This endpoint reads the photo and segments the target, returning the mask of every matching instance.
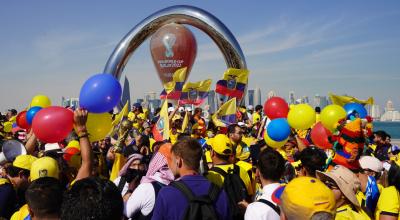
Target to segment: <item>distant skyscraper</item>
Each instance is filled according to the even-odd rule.
[[[257,87],[255,92],[255,96],[254,105],[261,105],[261,89]]]
[[[321,98],[319,94],[316,94],[314,97],[314,102],[313,103],[314,107],[319,107],[321,102]]]
[[[309,100],[308,96],[303,96],[302,103],[309,104]]]
[[[268,92],[267,95],[267,99],[270,99],[271,97],[275,97],[276,95],[275,91],[272,90]]]
[[[370,106],[370,110],[369,115],[375,120],[379,120],[381,116],[380,107],[379,105],[375,104]]]
[[[72,106],[76,108],[80,107],[79,106],[79,98],[68,98],[62,97],[62,104],[61,102],[62,107],[68,107],[66,106],[72,107]]]
[[[400,115],[399,111],[396,111],[394,107],[393,102],[390,100],[388,100],[386,104],[385,113],[381,116],[380,120],[383,121],[400,121]]]
[[[295,95],[294,91],[290,91],[289,94],[289,104],[295,104],[296,102]]]
[[[321,99],[319,107],[322,109],[326,106],[328,105],[328,100],[326,96],[321,96]]]
[[[127,105],[133,104],[131,103],[130,90],[130,86],[129,81],[125,75],[124,81],[122,94],[121,98],[121,102],[120,103],[122,106],[120,106],[122,110],[123,104],[124,105],[125,105],[127,101],[129,104]]]
[[[248,90],[248,94],[247,92],[248,98],[248,105],[253,105],[254,107],[255,99],[254,101],[255,91],[253,90]]]
[[[215,92],[214,90],[210,90],[208,93],[208,99],[209,111],[210,113],[214,113],[216,109],[215,101],[216,95],[215,97]]]

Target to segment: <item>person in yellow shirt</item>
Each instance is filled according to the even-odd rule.
[[[317,177],[327,186],[331,189],[334,194],[336,202],[336,214],[335,219],[338,220],[352,219],[357,220],[366,220],[370,219],[368,215],[363,214],[361,211],[361,207],[356,197],[356,193],[360,188],[360,183],[356,175],[351,171],[345,167],[340,165],[338,165],[328,172],[317,171]]]
[[[389,187],[383,189],[380,196],[378,201],[375,215],[375,219],[380,220],[399,220],[400,218],[400,167],[394,162],[392,162],[391,166],[388,173]]]
[[[234,164],[233,165],[233,160],[234,156],[232,147],[233,147],[231,142],[227,136],[223,134],[219,134],[214,137],[211,145],[211,149],[210,153],[213,165],[213,168],[210,169],[206,175],[207,179],[221,187],[224,182],[224,175],[219,173],[216,169],[220,169],[227,173],[229,170],[238,169],[240,178],[242,181],[246,189],[247,196],[251,196],[254,194],[252,186],[251,181],[247,172],[242,168]]]

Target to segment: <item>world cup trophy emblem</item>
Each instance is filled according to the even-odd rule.
[[[165,57],[170,58],[174,56],[173,47],[176,41],[176,36],[173,34],[169,33],[167,34],[166,34],[162,40],[165,48]]]

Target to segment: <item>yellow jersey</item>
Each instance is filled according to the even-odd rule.
[[[384,215],[395,216],[400,220],[399,214],[400,210],[400,199],[399,192],[396,188],[395,186],[390,186],[388,187],[383,189],[379,198],[376,209],[375,216],[376,219],[379,219],[380,215]]]
[[[336,209],[336,213],[335,220],[369,220],[370,218],[364,215],[357,211],[352,209],[351,205],[347,204]]]
[[[246,170],[239,166],[239,175],[243,182],[246,188],[247,192],[250,196],[254,195],[254,190],[249,175],[246,171]],[[220,174],[210,169],[206,175],[206,178],[212,182],[220,187],[222,187],[222,186],[224,182],[224,177]],[[231,164],[226,164],[228,165],[215,165],[215,167],[217,167],[225,171],[226,173],[228,170],[229,169],[233,169],[235,165]]]

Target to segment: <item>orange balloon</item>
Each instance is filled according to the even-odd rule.
[[[163,85],[172,80],[173,73],[178,69],[183,67],[187,67],[187,72],[185,82],[188,77],[196,56],[197,50],[197,45],[196,40],[194,36],[191,31],[181,24],[174,24],[168,24],[160,28],[152,37],[150,41],[150,46],[152,58],[160,79]]]

